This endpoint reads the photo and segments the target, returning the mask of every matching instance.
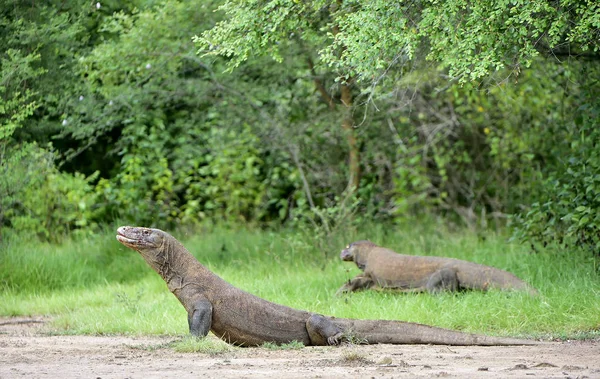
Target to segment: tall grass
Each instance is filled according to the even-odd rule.
[[[466,231],[450,232],[442,225],[409,228],[368,226],[359,231],[347,230],[324,240],[289,230],[277,232],[245,229],[211,229],[174,233],[203,264],[234,285],[266,299],[293,307],[340,317],[405,320],[472,332],[502,335],[569,338],[600,335],[600,281],[595,258],[582,252],[550,250],[531,254],[525,246],[508,243],[503,236],[491,233],[480,236]],[[60,333],[110,334],[156,334],[183,335],[188,331],[185,310],[168,291],[164,282],[149,268],[138,254],[115,241],[113,229],[87,240],[72,240],[58,246],[23,240],[9,240],[0,247],[0,269],[3,291],[0,297],[0,315],[53,315],[53,331]],[[491,265],[510,271],[538,288],[540,296],[534,297],[518,292],[469,292],[454,294],[398,294],[391,291],[367,291],[335,297],[336,289],[359,272],[353,264],[339,261],[338,252],[349,242],[367,238],[402,253],[449,256]]]
[[[146,275],[144,264],[135,256],[124,250],[111,234],[103,234],[85,239],[77,239],[67,240],[59,246],[48,243],[13,236],[3,241],[0,250],[0,288],[6,291],[19,292],[44,292],[57,290],[65,288],[82,288],[107,282],[137,280]]]

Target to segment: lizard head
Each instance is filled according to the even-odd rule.
[[[352,244],[348,244],[341,252],[340,257],[343,261],[353,261],[354,257],[353,250],[354,250]]]
[[[128,247],[139,252],[144,258],[148,258],[153,255],[159,255],[167,238],[167,234],[159,229],[140,227],[123,226],[118,228],[116,237],[119,242]]]
[[[341,251],[340,258],[344,261],[354,261],[358,265],[362,264],[364,259],[362,259],[364,254],[369,249],[362,249],[366,247],[371,247],[375,246],[373,243],[367,240],[360,240],[362,241],[357,241],[350,244],[346,246],[346,248]]]

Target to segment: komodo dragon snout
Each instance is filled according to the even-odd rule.
[[[350,249],[350,245],[347,245],[346,248],[341,251],[340,258],[344,261],[352,261],[353,259],[353,255]]]
[[[117,240],[123,244],[145,255],[155,252],[160,252],[166,238],[165,233],[161,230],[149,228],[135,227],[124,226],[117,229]]]

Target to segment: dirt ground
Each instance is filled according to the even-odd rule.
[[[382,378],[427,377],[496,378],[600,378],[600,341],[575,341],[546,343],[538,346],[492,347],[465,347],[422,345],[382,345],[326,347],[308,347],[297,350],[271,350],[264,348],[247,348],[214,355],[195,353],[178,353],[163,345],[176,339],[172,337],[80,336],[49,335],[43,319],[0,318],[0,378],[156,378],[175,377],[179,379],[203,377],[210,378],[331,378],[354,377]]]

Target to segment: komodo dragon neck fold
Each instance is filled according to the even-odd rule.
[[[178,299],[187,311],[190,331],[195,336],[206,336],[210,330],[225,341],[243,346],[256,346],[268,342],[279,344],[297,341],[307,345],[334,345],[351,338],[366,343],[473,345],[519,345],[536,344],[536,341],[469,334],[420,324],[399,321],[338,319],[308,312],[273,303],[246,292],[231,285],[207,269],[172,236],[158,229],[125,226],[118,229],[117,238],[122,244],[139,252],[146,261],[167,283],[170,290]]]
[[[156,271],[165,281],[170,291],[174,293],[183,289],[185,286],[194,284],[186,281],[186,276],[181,274],[186,271],[184,270],[185,260],[181,259],[177,260],[172,257],[176,255],[176,250],[178,247],[171,241],[165,240],[163,246],[158,250],[162,252],[158,256],[159,258],[156,262]],[[176,263],[176,267],[172,266]]]

